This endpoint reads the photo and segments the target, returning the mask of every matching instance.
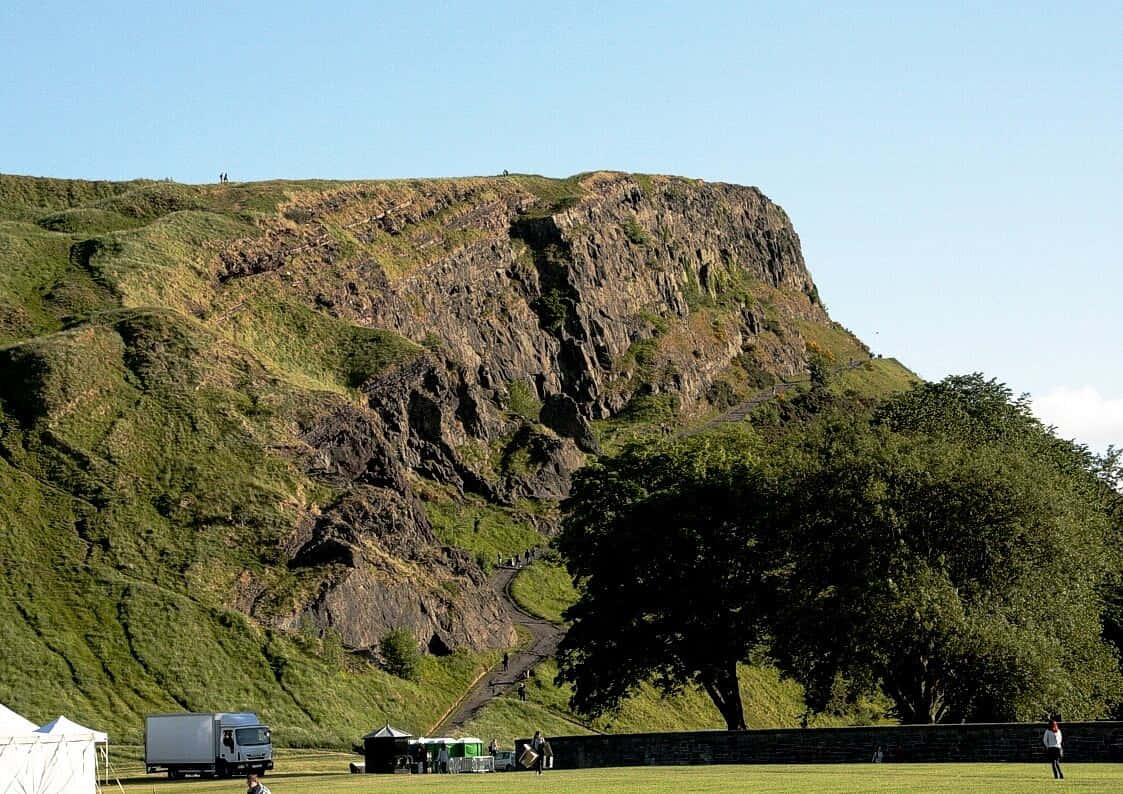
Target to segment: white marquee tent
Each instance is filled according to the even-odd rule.
[[[33,723],[0,703],[0,736],[18,735],[35,731],[38,727]]]
[[[96,794],[99,788],[97,781],[97,748],[100,744],[107,754],[107,734],[79,725],[62,716],[38,728],[33,723],[0,704],[0,794]]]

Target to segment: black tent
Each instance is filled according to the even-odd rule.
[[[386,724],[381,728],[368,734],[363,737],[364,745],[365,769],[366,773],[389,773],[409,771],[409,741],[411,735]]]

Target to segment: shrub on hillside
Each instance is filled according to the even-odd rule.
[[[396,629],[387,633],[380,642],[380,648],[384,668],[393,675],[406,680],[417,681],[419,672],[420,654],[414,637],[406,629]]]
[[[531,422],[537,422],[542,405],[534,388],[528,381],[516,380],[508,383],[508,391],[507,410],[524,418]]]

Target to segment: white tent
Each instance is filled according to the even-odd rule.
[[[0,794],[97,794],[97,744],[107,747],[107,734],[79,725],[62,716],[39,728],[5,708],[0,717]]]
[[[2,704],[0,704],[0,736],[19,735],[29,733],[35,731],[37,726],[32,722],[23,717]]]

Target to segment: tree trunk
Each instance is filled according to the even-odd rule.
[[[934,724],[940,722],[947,715],[949,707],[945,700],[940,682],[922,677],[916,677],[895,685],[891,680],[885,680],[885,690],[894,702],[897,714],[902,724]]]
[[[711,668],[703,672],[698,679],[726,722],[728,730],[745,730],[746,728],[735,661],[719,667]]]

